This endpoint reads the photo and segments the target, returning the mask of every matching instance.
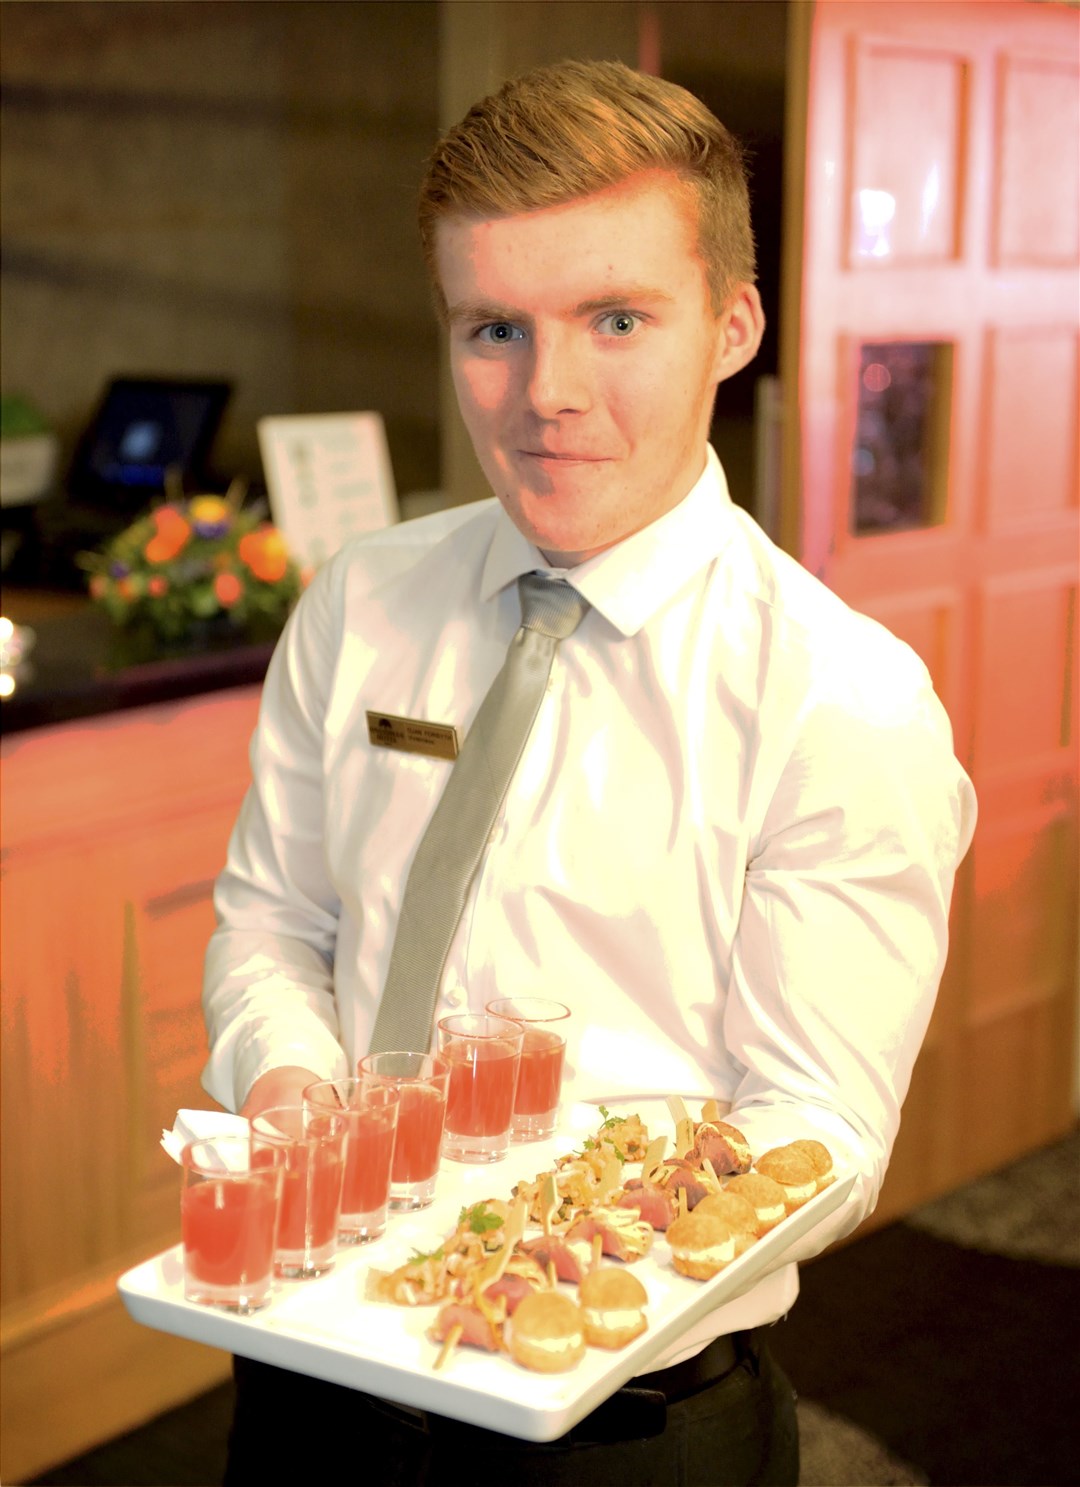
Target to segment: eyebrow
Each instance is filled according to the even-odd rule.
[[[630,307],[634,304],[650,303],[661,304],[673,304],[673,297],[664,291],[650,286],[627,286],[597,297],[582,301],[573,307],[572,314],[576,317],[599,311]]]
[[[674,298],[664,291],[650,286],[626,286],[607,293],[578,302],[568,310],[570,318],[579,318],[602,311],[629,307],[635,304],[672,304]],[[518,322],[531,319],[529,315],[506,305],[490,301],[466,301],[449,306],[447,312],[450,323]]]
[[[447,312],[448,320],[452,323],[465,321],[474,323],[485,322],[513,322],[521,318],[520,314],[505,306],[486,301],[464,301],[448,306]]]

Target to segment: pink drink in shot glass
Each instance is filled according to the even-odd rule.
[[[366,1087],[358,1077],[316,1082],[303,1090],[303,1101],[306,1108],[344,1116],[348,1129],[341,1215],[338,1232],[339,1243],[346,1245],[366,1243],[378,1238],[385,1230],[400,1099],[398,1090],[389,1086]]]
[[[439,1050],[451,1065],[443,1153],[449,1159],[470,1163],[488,1163],[501,1159],[508,1150],[523,1036],[521,1025],[496,1015],[465,1013],[445,1017],[438,1022]]]
[[[438,1170],[446,1107],[449,1066],[441,1056],[411,1051],[386,1051],[367,1055],[358,1064],[358,1077],[364,1087],[387,1086],[396,1090],[399,1098],[397,1130],[392,1163],[389,1208],[391,1212],[411,1211],[428,1206],[433,1200]]]
[[[495,999],[487,1004],[487,1012],[521,1024],[524,1035],[510,1137],[515,1143],[548,1139],[554,1132],[557,1121],[566,1043],[566,1023],[571,1013],[565,1005],[545,998],[529,997]]]
[[[285,1154],[281,1212],[275,1256],[275,1274],[286,1279],[309,1279],[326,1273],[334,1267],[342,1199],[347,1137],[347,1126],[343,1115],[308,1110],[301,1104],[267,1108],[251,1120],[253,1132],[280,1146]]]
[[[181,1228],[183,1251],[185,1299],[242,1315],[264,1308],[271,1299],[276,1232],[280,1213],[284,1161],[279,1149],[265,1144],[256,1136],[231,1135],[188,1143],[182,1154]]]

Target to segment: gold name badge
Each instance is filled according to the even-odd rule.
[[[454,761],[459,751],[457,734],[455,726],[432,723],[368,710],[366,714],[370,743],[375,746]]]

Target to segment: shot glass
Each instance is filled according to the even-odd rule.
[[[252,1132],[282,1149],[284,1164],[281,1211],[274,1263],[275,1275],[287,1279],[308,1279],[327,1273],[334,1267],[341,1210],[348,1127],[344,1115],[308,1110],[301,1104],[268,1108],[252,1119]]]
[[[486,1012],[514,1021],[522,1027],[524,1034],[510,1139],[516,1143],[548,1139],[554,1132],[557,1121],[566,1043],[565,1025],[570,1015],[569,1009],[557,1001],[534,997],[511,997],[494,1000],[487,1004]]]
[[[399,1091],[389,1086],[365,1088],[359,1077],[315,1082],[303,1089],[303,1104],[310,1110],[344,1116],[348,1129],[341,1215],[338,1230],[338,1244],[349,1245],[371,1242],[385,1231],[392,1164],[399,1110]]]
[[[276,1235],[280,1216],[284,1166],[283,1152],[254,1135],[229,1135],[191,1142],[182,1151],[181,1225],[185,1300],[245,1315],[266,1306],[271,1298]]]
[[[446,1107],[449,1065],[438,1055],[408,1051],[387,1051],[368,1055],[359,1061],[358,1076],[364,1088],[389,1087],[397,1090],[399,1098],[397,1131],[392,1162],[389,1207],[390,1212],[413,1211],[430,1205],[435,1191]]]
[[[466,1163],[489,1163],[502,1159],[508,1150],[515,1095],[524,1031],[519,1023],[487,1013],[444,1016],[438,1023],[439,1052],[449,1061],[450,1075],[442,1155]]]

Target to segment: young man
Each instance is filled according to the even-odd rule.
[[[348,544],[306,593],[272,662],[253,750],[253,778],[219,886],[204,998],[212,1046],[205,1086],[225,1105],[253,1113],[353,1067],[398,996],[392,958],[409,869],[453,767],[448,761],[377,748],[369,741],[368,710],[454,726],[465,739],[522,621],[518,579],[534,571],[583,595],[588,610],[558,646],[547,687],[493,822],[432,989],[436,1016],[505,994],[557,994],[573,1008],[564,1096],[571,1101],[680,1093],[723,1100],[757,1152],[800,1135],[820,1138],[860,1175],[845,1206],[798,1247],[802,1259],[853,1227],[874,1206],[943,966],[952,878],[974,827],[971,788],[953,756],[949,726],[919,659],[877,625],[853,613],[782,553],[733,505],[707,436],[716,387],[753,359],[763,328],[739,148],[712,115],[684,90],[611,63],[565,64],[528,74],[477,105],[437,147],[421,195],[421,228],[464,419],[496,499]],[[327,1428],[304,1432],[302,1459],[313,1469],[313,1441],[377,1439],[386,1446],[376,1481],[426,1482],[458,1460],[526,1482],[796,1482],[793,1398],[760,1336],[796,1299],[796,1268],[789,1263],[709,1318],[561,1442],[540,1448],[242,1363],[229,1481],[247,1480],[268,1400],[317,1394]]]

